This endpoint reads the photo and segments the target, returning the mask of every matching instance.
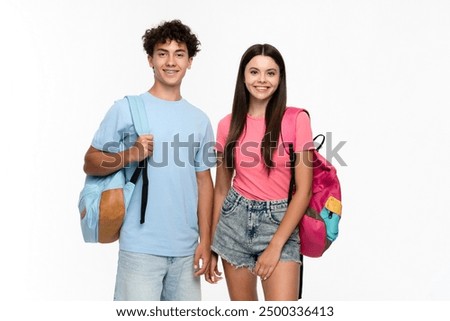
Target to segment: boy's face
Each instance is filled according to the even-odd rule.
[[[187,47],[185,43],[179,43],[174,40],[168,40],[167,42],[156,44],[154,49],[153,56],[149,56],[148,59],[150,65],[154,70],[155,81],[161,85],[171,87],[179,87],[185,74],[187,69],[191,68],[192,58],[189,58]]]

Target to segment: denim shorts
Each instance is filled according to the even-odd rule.
[[[241,195],[235,190],[231,188],[222,206],[220,218],[216,230],[212,246],[212,250],[222,257],[226,261],[236,267],[246,267],[253,269],[258,258],[267,247],[285,214],[287,207],[287,199],[267,201],[250,200]],[[298,228],[296,228],[287,241],[282,249],[280,261],[292,261],[300,263],[300,251]]]

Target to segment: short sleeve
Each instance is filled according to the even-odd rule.
[[[219,121],[218,125],[217,134],[217,139],[215,147],[216,151],[219,152],[223,153],[225,148],[225,146],[229,131],[231,118],[231,115],[227,115]]]
[[[107,112],[95,134],[91,143],[94,148],[105,151],[115,153],[130,147],[126,143],[135,140],[137,136],[135,132],[128,105],[125,99],[122,99],[115,102]],[[131,136],[134,136],[134,140]]]
[[[314,148],[312,133],[311,124],[309,116],[306,112],[301,112],[297,115],[296,124],[296,139],[295,152],[298,152],[308,150],[313,150]]]
[[[197,172],[206,170],[211,168],[216,165],[216,154],[214,148],[215,141],[214,140],[214,136],[211,124],[208,119],[206,126],[202,139],[200,143],[200,147],[198,151],[195,156],[195,165],[196,163],[195,169]]]

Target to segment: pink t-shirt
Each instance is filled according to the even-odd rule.
[[[259,200],[275,200],[286,199],[288,196],[289,184],[291,175],[289,165],[289,160],[288,147],[284,148],[280,140],[279,146],[272,157],[275,166],[271,170],[269,176],[260,152],[261,142],[265,132],[265,119],[247,116],[247,122],[243,132],[235,147],[235,175],[233,179],[233,186],[235,190],[248,199]],[[311,126],[309,117],[304,111],[298,114],[296,121],[296,136],[294,149],[296,152],[313,149],[312,134]],[[223,153],[230,126],[231,113],[220,120],[218,125],[216,150]],[[283,118],[283,122],[288,121]]]

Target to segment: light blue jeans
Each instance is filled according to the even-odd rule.
[[[171,257],[157,256],[146,254],[119,250],[119,257],[114,297],[114,301],[200,301],[201,297],[200,278],[194,275],[193,256],[183,257]]]

